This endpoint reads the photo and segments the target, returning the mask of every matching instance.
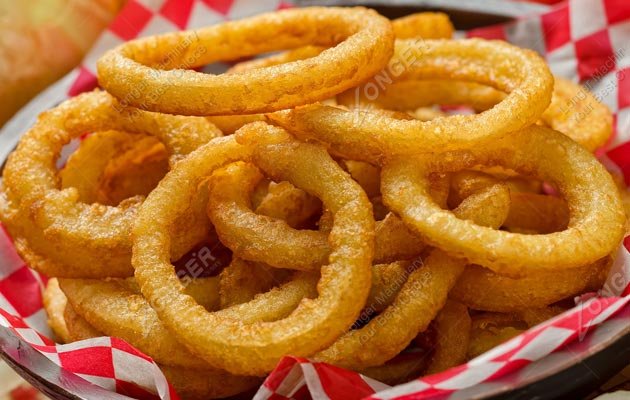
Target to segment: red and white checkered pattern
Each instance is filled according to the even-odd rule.
[[[566,349],[570,343],[575,348],[584,347],[585,343],[595,345],[589,340],[597,336],[596,325],[614,317],[621,322],[620,327],[628,324],[630,316],[630,296],[622,297],[593,298],[562,314],[497,347],[465,364],[441,373],[421,378],[402,385],[383,388],[384,384],[379,383],[355,373],[323,363],[313,362],[300,358],[286,356],[262,385],[254,400],[307,399],[311,398],[322,399],[362,399],[366,400],[443,399],[456,392],[471,389],[481,384],[502,380],[555,351],[565,351],[564,360],[575,358],[575,351]],[[525,379],[507,379],[513,387],[526,383]]]
[[[338,367],[294,357],[285,357],[268,377],[256,395],[256,399],[425,399],[444,398],[454,393],[470,395],[491,392],[501,385],[520,386],[569,360],[588,354],[588,349],[608,339],[611,333],[622,331],[630,322],[630,236],[619,250],[616,263],[600,296],[584,296],[575,308],[511,340],[468,363],[436,375],[421,378],[403,385],[391,387]],[[524,17],[516,22],[468,31],[467,36],[506,40],[536,50],[546,58],[554,73],[583,83],[614,111],[616,133],[610,144],[600,152],[604,165],[623,174],[630,184],[630,80],[625,79],[630,72],[630,4],[627,0],[570,0],[561,2],[545,14]],[[157,366],[151,359],[118,338],[101,338],[57,346],[50,340],[40,292],[47,278],[27,268],[16,254],[9,236],[2,229],[0,236],[0,330],[8,330],[25,345],[37,350],[61,370],[100,387],[131,397],[168,399],[177,398]],[[260,1],[250,0],[129,0],[125,8],[99,40],[82,65],[41,96],[39,112],[66,98],[96,87],[95,62],[104,51],[132,38],[181,29],[192,29],[229,19],[238,18],[290,6],[281,0]]]

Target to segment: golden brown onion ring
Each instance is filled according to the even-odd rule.
[[[436,12],[424,12],[413,14],[393,20],[392,25],[393,31],[396,38],[403,39],[415,38],[420,37],[426,39],[442,39],[451,38],[454,30],[453,26],[449,19],[447,14]],[[240,62],[228,69],[227,73],[237,73],[306,59],[314,57],[320,54],[326,48],[321,46],[304,46],[298,48],[269,56]],[[216,124],[225,133],[220,124]]]
[[[467,81],[433,80],[396,80],[385,87],[376,98],[370,98],[363,90],[357,98],[357,90],[349,90],[337,96],[337,103],[352,108],[376,107],[400,111],[414,110],[420,107],[436,105],[468,106],[479,112],[486,111],[502,101],[506,94],[489,86]],[[540,122],[565,134],[592,152],[606,143],[612,134],[612,114],[609,108],[598,101],[592,93],[582,86],[555,75],[553,92],[550,104],[541,116]]]
[[[284,220],[257,214],[252,211],[250,198],[253,190],[263,177],[258,168],[251,164],[241,163],[231,165],[214,172],[210,180],[208,207],[208,214],[223,244],[230,248],[237,256],[248,260],[262,262],[281,268],[290,268],[304,270],[316,270],[327,261],[330,249],[326,235],[317,231],[309,230],[294,230]]]
[[[465,80],[487,85],[509,93],[502,101],[487,111],[474,115],[455,115],[426,122],[401,120],[366,111],[344,109],[314,104],[276,113],[269,116],[272,120],[300,137],[319,140],[345,158],[379,164],[389,155],[405,155],[468,148],[480,142],[498,138],[536,122],[549,104],[553,87],[553,78],[544,61],[535,52],[518,48],[504,42],[469,39],[465,40],[425,40],[421,42],[410,40],[396,40],[396,54],[390,62],[390,68],[399,72],[399,79],[444,79]],[[362,90],[374,90],[375,97],[381,92],[376,82],[367,82]]]
[[[375,11],[359,7],[353,8],[314,7],[289,9],[207,27],[193,31],[176,32],[130,41],[106,53],[97,63],[99,84],[123,103],[143,109],[181,115],[229,115],[276,111],[325,99],[360,83],[385,66],[392,54],[394,37],[390,22]],[[225,61],[282,49],[299,47],[305,45],[333,47],[309,59],[232,74],[212,75],[186,70],[218,61]]]
[[[625,218],[618,192],[608,172],[588,151],[567,137],[548,128],[532,126],[523,130],[482,146],[440,155],[428,155],[412,159],[399,157],[386,165],[382,171],[382,190],[384,203],[400,216],[406,224],[424,237],[427,242],[444,250],[457,257],[462,257],[502,274],[516,277],[547,270],[574,268],[593,262],[611,253],[623,237]],[[528,235],[492,230],[458,218],[448,211],[443,210],[429,197],[426,176],[433,172],[459,171],[478,164],[487,165],[499,164],[523,174],[556,184],[569,205],[570,219],[567,230],[543,235]]]
[[[253,299],[255,295],[265,292],[285,280],[289,271],[280,269],[271,268],[261,263],[249,262],[234,256],[230,265],[220,273],[220,287],[221,309],[233,305],[245,303]],[[321,207],[321,203],[314,197],[297,188],[285,181],[280,183],[270,182],[264,195],[258,202],[255,213],[285,221],[292,227],[300,226],[314,214]],[[293,300],[290,295],[276,300],[276,304],[283,301],[289,303]],[[237,168],[247,172],[247,167],[241,163],[235,163]],[[238,182],[238,186],[243,186],[247,182]],[[225,168],[235,168],[234,164]],[[315,287],[311,293],[316,293]],[[277,320],[283,316],[278,315]],[[285,287],[281,290],[289,290]],[[306,293],[304,297],[310,297]],[[296,302],[293,307],[297,306]]]
[[[183,155],[220,133],[212,124],[202,118],[165,115],[122,108],[111,96],[104,92],[94,91],[76,97],[41,115],[35,125],[22,138],[17,148],[9,157],[3,173],[2,220],[13,238],[18,251],[31,267],[51,276],[68,277],[124,277],[133,274],[130,262],[131,250],[130,229],[142,198],[132,198],[115,207],[80,202],[76,189],[61,189],[55,164],[63,146],[86,132],[112,130],[153,135],[160,139],[173,156]],[[197,219],[190,216],[177,222],[182,233],[174,242],[172,253],[175,260],[208,235],[209,223],[202,213]]]
[[[271,268],[261,263],[249,262],[235,256],[229,266],[220,273],[220,287],[221,309],[233,305],[245,303],[253,299],[255,295],[265,292],[286,279],[288,270],[277,269]],[[270,182],[264,195],[258,202],[255,213],[286,221],[290,226],[295,227],[301,225],[313,215],[315,211],[321,208],[321,203],[315,198],[285,181],[280,183]],[[241,163],[236,163],[224,168],[235,167],[244,171],[249,169]],[[290,303],[294,299],[290,296],[274,300],[276,304],[283,301]],[[238,186],[242,186],[247,182],[238,182]],[[316,293],[315,287],[311,293]],[[289,290],[285,286],[282,290]],[[277,320],[283,316],[278,315]],[[304,297],[310,297],[306,293]],[[296,302],[293,307],[297,306]]]

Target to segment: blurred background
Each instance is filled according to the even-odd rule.
[[[124,4],[126,0],[30,0],[24,1],[0,0],[0,100],[0,126],[36,94],[65,74],[78,64],[101,32],[111,21]]]

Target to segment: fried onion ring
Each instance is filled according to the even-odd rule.
[[[392,59],[392,68],[403,69],[399,79],[443,79],[466,80],[487,85],[509,93],[505,98],[491,109],[476,115],[455,115],[426,122],[401,120],[366,111],[342,109],[315,104],[270,114],[272,121],[284,127],[301,138],[315,139],[323,142],[335,152],[349,159],[364,161],[378,164],[388,155],[407,155],[437,151],[453,150],[471,147],[480,142],[498,138],[536,122],[550,103],[553,86],[553,77],[543,60],[532,51],[521,49],[503,42],[470,39],[453,41],[425,40],[420,43],[412,40],[396,40],[396,54]],[[404,68],[401,60],[409,61],[408,68]]]
[[[336,97],[338,104],[353,108],[375,107],[399,111],[407,111],[432,105],[468,106],[479,112],[486,111],[502,101],[506,94],[489,86],[467,81],[433,80],[416,80],[412,79],[395,81],[383,88],[377,97],[373,98],[364,90],[357,94],[357,90],[349,90]],[[592,152],[606,143],[612,134],[612,114],[609,108],[598,101],[592,93],[582,86],[561,77],[555,76],[553,93],[549,106],[541,115],[540,122],[567,135]]]
[[[359,7],[353,8],[314,7],[290,9],[256,16],[242,20],[228,22],[192,31],[179,32],[133,40],[107,52],[97,63],[99,82],[103,88],[120,99],[122,103],[149,110],[181,115],[232,115],[275,111],[326,99],[363,81],[385,66],[392,54],[394,37],[390,22],[375,11]],[[210,75],[183,69],[201,66],[220,60],[225,61],[282,49],[299,47],[304,45],[335,46],[309,59],[232,74]],[[181,51],[182,42],[185,50]]]
[[[31,267],[51,276],[66,277],[124,277],[133,274],[130,261],[131,251],[130,229],[142,198],[130,198],[116,207],[81,202],[76,189],[60,189],[58,175],[55,163],[63,146],[86,132],[112,130],[153,135],[161,140],[175,159],[186,154],[201,144],[220,134],[214,126],[203,118],[165,115],[122,108],[111,96],[104,92],[95,91],[77,96],[42,114],[35,125],[24,135],[15,151],[9,156],[3,175],[2,221],[14,239],[17,250]],[[172,247],[173,258],[177,259],[207,235],[209,223],[202,213],[199,218],[184,217],[177,223],[181,233]]]
[[[498,273],[517,277],[541,271],[574,268],[593,262],[610,254],[623,237],[625,218],[619,194],[610,176],[601,164],[585,149],[564,135],[545,127],[533,126],[483,146],[437,156],[429,155],[412,159],[398,157],[382,169],[382,189],[384,203],[401,217],[406,224],[424,237],[427,242],[454,255],[484,266]],[[570,214],[569,226],[566,230],[543,235],[527,235],[493,230],[459,219],[449,212],[442,209],[429,198],[426,177],[430,173],[462,170],[478,164],[487,165],[498,164],[524,174],[555,183],[568,203]]]
[[[454,28],[447,14],[436,12],[423,12],[413,14],[393,20],[392,26],[395,37],[401,39],[417,38],[430,39],[442,39],[451,38],[454,30]],[[290,62],[303,60],[317,56],[325,50],[325,47],[317,46],[304,46],[298,48],[269,56],[240,62],[228,69],[227,73],[236,73],[249,71],[255,69],[273,66]],[[220,124],[216,124],[225,133]]]

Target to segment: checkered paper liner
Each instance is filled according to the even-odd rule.
[[[256,393],[255,399],[409,399],[466,398],[470,395],[489,394],[502,388],[522,386],[540,374],[566,364],[566,360],[581,359],[591,354],[616,333],[626,332],[630,319],[630,236],[620,248],[608,281],[599,294],[578,299],[576,307],[538,326],[467,363],[444,372],[392,387],[338,367],[295,357],[284,357]],[[624,79],[630,70],[630,2],[623,0],[568,0],[560,3],[541,15],[525,16],[515,22],[467,31],[464,36],[506,40],[520,46],[535,49],[546,58],[554,74],[581,82],[615,113],[615,133],[608,145],[597,153],[608,169],[624,176],[626,183],[630,185],[630,79]],[[45,364],[48,380],[83,398],[103,398],[103,392],[110,398],[177,399],[176,395],[157,366],[150,358],[120,339],[105,337],[61,345],[53,343],[42,306],[41,291],[47,278],[29,269],[15,252],[12,242],[6,231],[0,229],[0,346],[10,337],[14,351],[7,351],[12,358],[29,357]],[[194,29],[230,19],[234,19],[291,6],[281,1],[231,0],[129,0],[125,8],[105,32],[80,66],[28,105],[0,133],[0,159],[4,159],[39,112],[52,107],[64,99],[96,87],[95,62],[104,51],[132,38],[181,29]]]

